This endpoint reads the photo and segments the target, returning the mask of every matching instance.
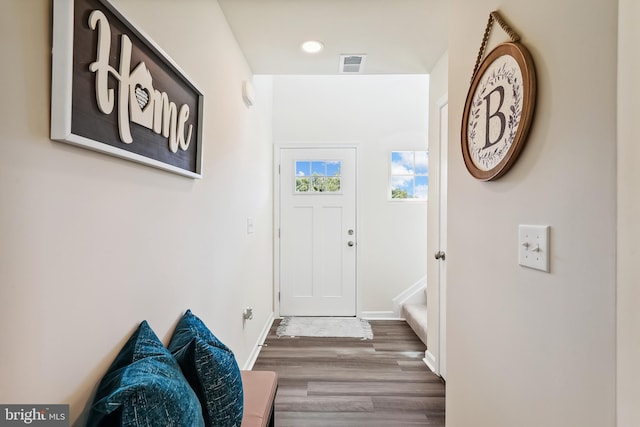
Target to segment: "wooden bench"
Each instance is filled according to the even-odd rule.
[[[244,399],[244,409],[241,427],[274,427],[275,413],[275,400],[278,384],[278,380],[276,372],[270,371],[241,371]]]

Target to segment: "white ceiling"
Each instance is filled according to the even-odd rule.
[[[368,54],[363,68],[364,74],[418,74],[429,73],[438,58],[445,52],[447,43],[447,17],[446,0],[218,0],[232,30],[252,69],[255,74],[338,74],[340,54]],[[299,46],[308,39],[321,40],[325,46],[321,53],[313,55],[302,52]]]

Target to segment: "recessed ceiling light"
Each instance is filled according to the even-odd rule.
[[[311,53],[317,53],[321,51],[324,47],[323,43],[319,41],[313,40],[312,40],[304,42],[301,46],[301,47],[304,52]]]

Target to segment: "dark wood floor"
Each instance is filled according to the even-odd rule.
[[[444,426],[445,412],[445,387],[442,381],[427,368],[423,361],[425,346],[404,321],[371,321],[374,337],[371,341],[347,338],[332,338],[278,337],[274,334],[280,321],[276,319],[253,370],[277,370],[279,377],[279,387],[276,399],[276,427],[353,427]]]

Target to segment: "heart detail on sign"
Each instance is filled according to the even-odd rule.
[[[148,90],[144,88],[139,84],[138,83],[135,87],[135,94],[137,102],[141,110],[144,110],[147,105],[149,104],[150,94]]]

